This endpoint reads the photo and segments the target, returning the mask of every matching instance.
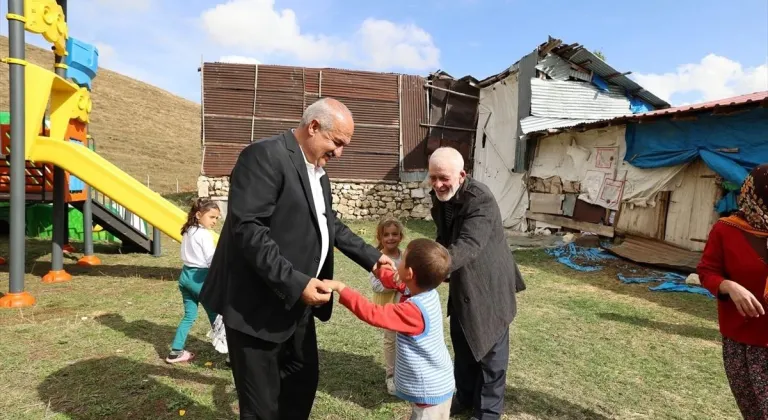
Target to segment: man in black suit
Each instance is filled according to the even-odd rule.
[[[242,151],[231,174],[227,216],[207,278],[201,292],[201,302],[223,316],[233,375],[238,394],[241,419],[308,419],[312,407],[319,377],[318,356],[314,317],[326,322],[332,316],[332,292],[320,279],[333,279],[334,246],[367,271],[376,271],[381,264],[392,264],[391,260],[349,230],[332,212],[329,180],[323,169],[329,159],[341,156],[344,147],[350,143],[354,128],[353,117],[345,105],[326,97],[308,106],[297,128],[251,144]]]
[[[498,420],[503,412],[507,368],[509,360],[509,327],[516,314],[516,293],[525,289],[523,280],[507,243],[497,202],[487,186],[466,175],[462,155],[454,148],[442,147],[433,152],[429,161],[429,179],[433,204],[431,212],[437,228],[437,242],[448,248],[452,261],[449,285],[448,315],[450,319],[450,333],[454,351],[454,372],[457,390],[451,408],[452,415],[470,410],[476,420]]]

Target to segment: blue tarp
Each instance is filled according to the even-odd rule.
[[[652,106],[641,99],[633,96],[628,96],[630,103],[630,109],[633,114],[640,113],[648,112],[654,110]]]
[[[702,287],[694,285],[685,284],[686,277],[680,274],[672,272],[651,272],[640,275],[625,275],[621,273],[616,274],[619,280],[626,284],[632,284],[653,283],[662,282],[657,286],[649,287],[649,290],[654,291],[679,292],[683,292],[699,294],[711,298],[715,298],[709,291]],[[633,273],[637,270],[629,270]]]
[[[669,119],[643,124],[629,123],[626,128],[626,162],[640,168],[654,168],[672,166],[690,162],[700,157],[711,169],[726,180],[741,186],[749,171],[756,166],[768,162],[768,149],[765,145],[768,140],[768,109],[758,108],[746,112],[733,115],[701,115],[690,121],[673,121]],[[733,210],[734,198],[732,194],[718,203],[718,209]]]
[[[710,297],[714,297],[705,289],[698,286],[685,284],[686,276],[672,272],[650,271],[645,270],[641,272],[633,268],[627,268],[628,274],[617,273],[617,277],[624,284],[637,284],[662,282],[657,286],[648,288],[652,291],[669,291],[695,293]],[[618,258],[600,248],[593,248],[581,247],[571,243],[560,247],[546,249],[546,253],[556,258],[558,262],[573,269],[584,272],[593,272],[601,270],[604,266],[600,263]]]
[[[699,294],[705,296],[709,298],[714,299],[714,297],[709,291],[702,287],[693,285],[689,285],[684,283],[672,282],[665,282],[657,286],[648,289],[652,291],[673,292],[683,292]]]
[[[591,82],[602,91],[607,92],[609,91],[609,84],[603,79],[597,75],[593,74]]]
[[[600,248],[589,248],[577,246],[571,243],[561,247],[547,249],[546,252],[550,255],[555,257],[558,262],[576,270],[584,272],[591,272],[600,270],[604,267],[598,263],[603,260],[616,259],[616,257],[604,251]]]

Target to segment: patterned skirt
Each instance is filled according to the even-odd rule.
[[[768,348],[752,346],[739,343],[724,337],[723,342],[723,357],[725,371],[733,394],[744,419],[749,420],[768,420]]]

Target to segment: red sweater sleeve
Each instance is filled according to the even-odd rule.
[[[423,333],[425,326],[424,320],[418,306],[411,302],[400,303],[396,304],[389,303],[384,305],[377,305],[371,302],[353,289],[346,287],[340,294],[339,302],[346,307],[360,319],[373,326],[413,336]]]
[[[404,293],[406,286],[404,283],[395,283],[394,276],[394,272],[390,270],[381,270],[379,279],[384,287],[388,289],[394,290],[400,293]]]
[[[720,295],[719,286],[725,279],[723,246],[724,244],[720,223],[715,223],[709,234],[701,260],[697,267],[697,273],[699,276],[701,285],[711,292],[715,297]]]

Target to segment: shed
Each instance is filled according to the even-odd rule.
[[[593,122],[580,123],[567,128],[551,128],[528,133],[536,142],[528,186],[531,199],[529,217],[569,227],[577,223],[581,230],[609,229],[623,235],[633,235],[665,242],[690,251],[702,251],[711,226],[720,217],[736,209],[736,195],[749,170],[768,161],[768,90],[716,101],[641,113]],[[589,212],[578,212],[578,203],[585,203],[596,208]],[[577,209],[573,210],[570,205],[576,197]],[[559,201],[563,203],[560,207],[550,204]]]
[[[531,174],[532,153],[537,149],[537,144],[530,134],[628,115],[638,112],[669,107],[667,103],[646,90],[626,76],[630,73],[616,70],[579,44],[564,44],[560,39],[550,38],[504,71],[476,82],[479,89],[478,113],[473,154],[473,176],[488,185],[498,202],[507,228],[523,231],[527,229],[526,211],[530,205],[538,206],[540,200],[548,200],[552,198],[528,194],[527,180]],[[618,161],[618,144],[607,138],[621,135],[615,132],[606,132],[593,139],[605,149],[599,155],[604,159],[613,159],[614,166]],[[593,220],[596,216],[595,209],[578,205],[577,211],[591,211]],[[544,145],[551,148],[555,143],[569,142],[562,138],[553,140],[553,145]],[[577,202],[568,200],[567,207],[572,211]],[[568,173],[568,177],[581,179],[585,176]],[[576,188],[579,185],[566,185],[557,188]],[[558,206],[553,202],[546,202],[544,206]]]

